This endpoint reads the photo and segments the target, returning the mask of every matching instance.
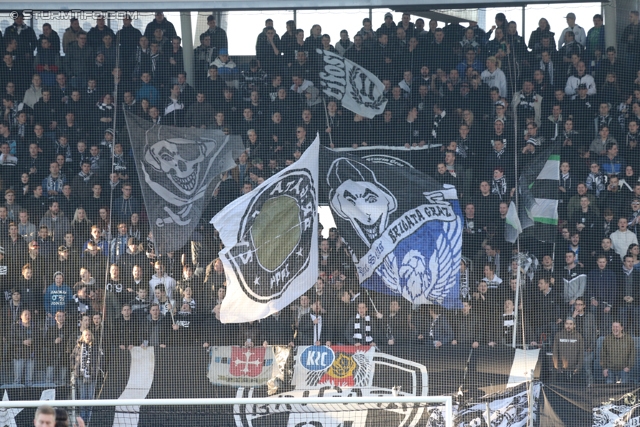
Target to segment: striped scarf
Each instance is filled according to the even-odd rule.
[[[91,344],[82,343],[81,348],[80,372],[86,380],[91,378],[91,366],[92,352],[93,348]]]
[[[366,344],[373,342],[373,338],[371,335],[371,331],[370,316],[364,316],[365,324],[365,329],[364,339],[362,333],[360,321],[361,317],[358,313],[355,318],[354,327],[354,332],[353,337],[356,342],[361,343],[364,341]]]

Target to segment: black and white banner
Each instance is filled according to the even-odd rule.
[[[295,163],[273,176],[249,193],[233,201],[210,221],[216,228],[225,247],[220,253],[227,281],[227,294],[223,301],[220,315],[222,323],[238,323],[261,319],[286,307],[313,286],[318,277],[318,194],[317,190],[318,170],[319,137],[312,144]]]
[[[600,406],[593,409],[593,427],[629,427],[640,426],[640,394],[637,389],[633,392],[627,393],[617,399],[612,399],[608,402],[605,402]]]
[[[181,248],[190,238],[200,219],[202,211],[210,199],[212,190],[220,174],[235,167],[235,160],[244,149],[240,135],[225,135],[222,131],[207,129],[181,128],[155,124],[129,113],[125,113],[130,138],[149,221],[158,254],[164,254]]]
[[[458,427],[481,426],[504,427],[526,427],[531,413],[534,418],[534,423],[537,412],[538,400],[540,394],[541,386],[541,382],[537,382],[532,385],[532,390],[528,390],[529,384],[525,383],[500,393],[485,397],[482,402],[469,404],[465,407],[457,408],[457,412],[454,419],[454,426]],[[532,411],[529,410],[529,393],[531,393],[532,403]]]
[[[326,50],[316,49],[317,53],[322,56],[323,70],[319,73],[321,89],[325,95],[340,100],[344,107],[355,113],[368,118],[372,118],[384,111],[387,103],[384,93],[384,85],[374,74],[355,63],[335,53]]]
[[[282,398],[282,404],[258,408],[253,404],[239,405],[234,408],[236,427],[259,427],[269,425],[275,425],[291,427],[301,426],[334,427],[415,426],[427,413],[424,406],[386,404],[381,406],[376,404],[331,404],[331,397],[390,396],[396,393],[401,396],[413,395],[418,396],[428,396],[428,375],[424,365],[387,354],[376,352],[375,348],[348,346],[303,346],[297,348],[292,384],[295,389],[273,396]],[[308,398],[326,397],[328,402],[319,404],[287,404],[287,398]],[[249,397],[253,395],[253,389],[239,388],[236,397]]]
[[[366,346],[310,346],[290,349],[297,357],[285,357],[284,347],[271,347],[273,361],[268,349],[245,348],[222,347],[212,353],[195,344],[191,346],[170,346],[166,348],[135,348],[130,351],[113,348],[105,366],[106,376],[98,399],[150,399],[258,397],[272,396],[282,399],[282,405],[255,405],[249,401],[244,405],[195,407],[189,406],[144,406],[93,407],[92,425],[103,426],[173,427],[191,425],[226,427],[304,426],[345,427],[411,426],[416,425],[439,427],[444,426],[444,409],[438,405],[421,407],[388,404],[380,406],[331,404],[331,396],[392,396],[397,391],[397,395],[455,395],[463,379],[467,351],[451,351],[442,355],[418,351],[409,359],[375,351]],[[472,401],[460,409],[459,427],[488,425],[506,427],[522,426],[526,405],[522,385],[504,389],[522,369],[518,368],[513,350],[505,347],[504,351],[492,349],[478,354],[478,370],[473,388],[499,390],[483,399]],[[211,364],[217,356],[233,380],[250,384],[239,388],[225,383],[227,379],[217,377],[220,383],[214,384],[211,379]],[[9,400],[37,400],[41,394],[34,388],[7,389]],[[322,404],[292,405],[286,401],[293,397],[327,397],[327,402]],[[29,425],[32,419],[24,418],[26,410],[15,414],[16,425]],[[265,387],[261,374],[266,369],[273,375]],[[61,399],[68,395],[68,389],[58,387],[57,394]],[[591,423],[565,425],[583,427]],[[599,402],[608,400],[603,393]],[[536,362],[529,354],[530,364]]]

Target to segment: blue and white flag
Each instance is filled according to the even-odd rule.
[[[461,213],[455,187],[448,185],[443,185],[413,168],[395,163],[370,161],[336,152],[325,148],[322,152],[320,174],[326,186],[322,188],[321,202],[329,204],[341,236],[345,241],[355,263],[360,284],[366,288],[389,295],[401,296],[416,304],[440,304],[447,308],[461,308],[459,297],[459,277],[461,258],[462,228]]]
[[[227,293],[222,303],[220,316],[223,323],[239,323],[261,319],[286,307],[314,285],[318,276],[318,201],[317,197],[319,137],[312,144],[295,163],[274,175],[252,191],[233,201],[214,217],[211,222],[217,230],[225,247],[219,254],[224,266],[227,283]]]

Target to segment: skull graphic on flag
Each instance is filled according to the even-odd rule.
[[[265,348],[263,347],[248,348],[242,347],[232,347],[231,361],[229,369],[230,375],[237,377],[258,377],[262,372],[265,356]]]

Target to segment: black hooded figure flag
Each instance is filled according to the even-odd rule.
[[[240,136],[226,135],[221,131],[206,129],[183,128],[154,124],[129,113],[125,113],[128,129],[150,226],[153,236],[157,253],[164,254],[181,248],[190,238],[193,231],[198,224],[203,210],[211,197],[213,187],[222,173],[236,166],[234,159],[244,150]]]
[[[461,213],[455,187],[448,185],[443,185],[426,175],[411,167],[388,163],[378,163],[324,148],[320,157],[320,182],[324,184],[320,202],[329,204],[341,236],[344,240],[355,264],[360,284],[366,288],[389,295],[401,296],[416,304],[440,304],[447,308],[461,308],[459,296],[459,281],[462,232]]]

